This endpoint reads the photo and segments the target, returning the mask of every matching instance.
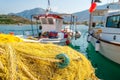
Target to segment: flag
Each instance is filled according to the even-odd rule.
[[[94,10],[95,11],[97,5],[96,2],[93,2],[91,5],[90,9],[89,7],[89,11],[91,14]]]

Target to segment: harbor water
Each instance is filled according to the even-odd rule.
[[[93,45],[92,47],[92,44],[88,43],[87,42],[87,34],[88,26],[82,25],[77,25],[76,28],[76,30],[80,31],[82,34],[80,38],[76,40],[74,38],[72,41],[72,48],[84,54],[91,62],[94,68],[95,68],[96,76],[102,80],[120,80],[120,65],[113,62],[109,60],[100,54],[101,53],[95,52]],[[25,25],[19,25],[21,26],[15,25],[0,25],[0,31],[1,33],[5,33],[7,34],[11,32],[14,32],[15,35],[37,35],[39,33],[38,28],[37,26]]]

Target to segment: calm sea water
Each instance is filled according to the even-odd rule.
[[[77,48],[74,48],[78,51],[84,54],[91,62],[94,68],[95,68],[96,76],[102,80],[120,80],[120,65],[117,64],[107,59],[99,53],[95,52],[94,47],[90,44],[88,44],[86,38],[87,40],[87,34],[88,26],[81,25],[77,25],[79,26],[76,26],[76,30],[80,31],[82,34],[80,38],[76,40],[72,40],[72,42],[73,46],[77,46]],[[16,25],[0,25],[0,32],[7,33],[13,32],[17,35],[29,34],[28,33],[31,35],[37,35],[38,31],[38,27],[37,26],[25,25],[20,26]]]
[[[0,32],[8,34],[8,33],[13,32],[14,32],[15,35],[26,35],[24,34],[34,35],[38,34],[38,26],[34,25],[33,26],[29,25],[20,25],[22,26],[16,25],[0,25]]]

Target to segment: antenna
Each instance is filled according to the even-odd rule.
[[[51,10],[50,5],[50,0],[48,0],[48,6],[46,10],[46,14],[47,16],[50,10]]]
[[[48,0],[48,7],[50,7],[50,0]]]

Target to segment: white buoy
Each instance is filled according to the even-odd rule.
[[[98,39],[95,44],[95,51],[99,52],[100,48],[100,41]]]
[[[76,31],[75,35],[75,39],[77,39],[81,37],[81,32],[80,31]]]
[[[91,37],[93,36],[89,35],[88,34],[87,41],[88,42],[92,41],[91,40]]]

